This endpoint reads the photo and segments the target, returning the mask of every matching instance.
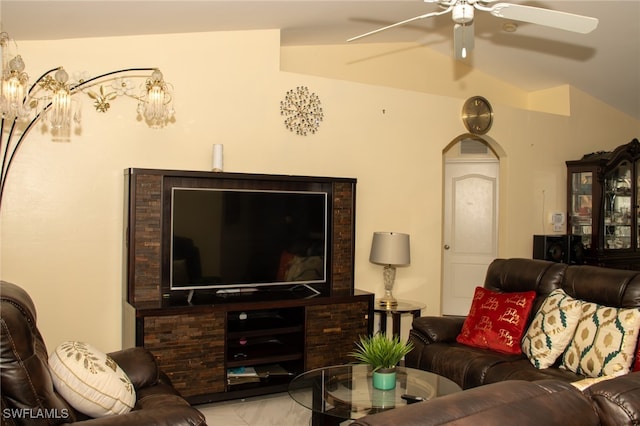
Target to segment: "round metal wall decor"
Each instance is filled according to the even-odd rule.
[[[311,93],[306,86],[299,86],[294,89],[287,91],[284,99],[280,103],[280,112],[284,119],[285,127],[296,134],[304,136],[316,133],[321,122],[323,121],[324,115],[321,103],[319,98],[315,93]]]

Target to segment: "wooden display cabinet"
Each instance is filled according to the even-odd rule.
[[[611,151],[587,154],[580,160],[566,162],[568,174],[567,203],[568,212],[567,229],[569,235],[579,238],[571,239],[573,247],[568,248],[584,259],[584,263],[614,268],[640,270],[639,204],[640,200],[640,143],[636,139]]]

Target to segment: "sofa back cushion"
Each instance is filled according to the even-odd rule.
[[[640,271],[623,270],[585,265],[569,265],[542,260],[515,258],[509,259],[496,259],[489,265],[485,279],[484,287],[495,291],[506,292],[521,292],[533,290],[537,293],[532,312],[535,314],[551,291],[561,287],[571,297],[585,301],[618,308],[633,308],[640,307]]]
[[[575,298],[601,305],[620,308],[635,308],[640,307],[640,271],[622,270],[584,265],[567,267],[562,286],[565,292]]]
[[[550,292],[560,287],[561,289],[567,265],[543,260],[537,260],[517,258],[510,259],[495,259],[489,266],[485,278],[484,287],[491,290],[501,292],[517,292],[536,291],[536,297],[533,302],[532,315],[536,313]]]
[[[73,422],[76,418],[73,409],[54,390],[51,376],[48,366],[48,358],[46,346],[36,326],[36,311],[32,300],[23,289],[13,284],[2,281],[0,285],[0,363],[3,416],[14,420],[16,424],[43,425],[55,425]]]

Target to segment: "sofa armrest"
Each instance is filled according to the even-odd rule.
[[[597,383],[584,390],[584,394],[591,400],[593,405],[601,420],[602,426],[625,425],[633,425],[640,424],[640,372],[635,372]]]
[[[413,320],[412,327],[412,333],[420,336],[422,340],[426,343],[451,342],[455,342],[457,337],[461,330],[466,317],[453,316],[439,317],[428,316],[430,317],[420,317]]]
[[[136,390],[146,387],[155,385],[158,381],[161,373],[155,358],[151,352],[142,347],[135,347],[113,352],[108,354],[122,369],[130,379]]]
[[[188,405],[178,407],[174,406],[160,406],[152,410],[146,410],[132,411],[126,414],[99,418],[73,423],[78,426],[179,426],[206,426],[206,420],[203,414]]]
[[[206,426],[206,420],[203,414],[192,406],[176,392],[172,386],[164,383],[159,383],[153,386],[143,387],[137,394],[137,400],[134,409],[128,413],[77,422],[73,425],[93,426]]]
[[[587,399],[576,389],[567,383],[551,380],[535,382],[509,380],[478,387],[452,394],[367,416],[353,422],[351,426],[381,426],[400,425],[407,426],[454,425],[458,426],[501,425],[536,426],[547,424],[569,424],[585,426],[599,426],[599,420]]]

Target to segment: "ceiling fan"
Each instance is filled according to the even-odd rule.
[[[474,46],[474,9],[485,12],[497,17],[536,24],[559,29],[585,34],[594,30],[598,24],[598,19],[544,8],[507,3],[495,3],[496,0],[424,0],[425,3],[437,3],[442,10],[424,14],[353,37],[346,41],[350,42],[389,29],[422,19],[446,14],[451,12],[454,25],[454,48],[456,60],[465,59]]]

